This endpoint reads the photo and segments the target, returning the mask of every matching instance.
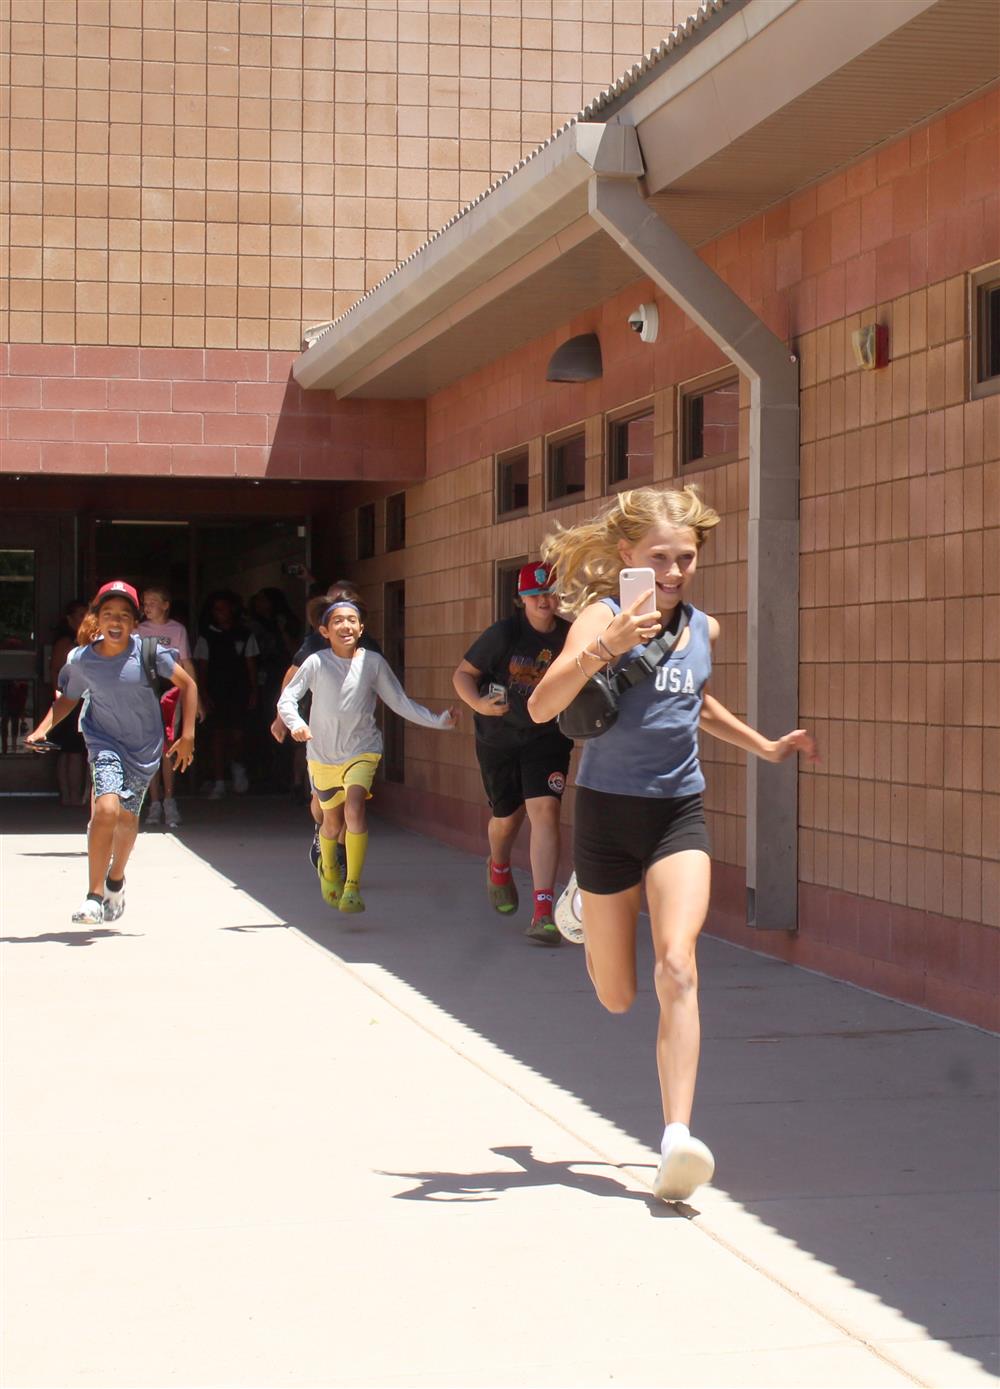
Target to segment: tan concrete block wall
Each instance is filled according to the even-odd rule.
[[[692,8],[689,0],[314,0],[5,0],[0,12],[0,108],[3,203],[0,220],[11,245],[0,273],[0,340],[133,346],[297,349],[304,326],[339,315],[448,219],[658,42]]]

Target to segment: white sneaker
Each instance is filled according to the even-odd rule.
[[[566,887],[556,902],[553,915],[557,927],[563,938],[575,944],[582,944],[584,940],[582,921],[582,897],[578,887],[575,873],[573,873]]]
[[[694,1137],[682,1138],[671,1144],[661,1159],[654,1186],[654,1193],[657,1198],[666,1201],[684,1201],[700,1186],[710,1181],[715,1171],[715,1160],[707,1145]]]
[[[165,824],[168,829],[173,829],[178,827],[182,824],[182,819],[175,798],[167,797],[163,803],[163,809]]]
[[[149,806],[145,823],[147,827],[151,827],[160,825],[163,819],[164,805],[159,801],[152,801]]]
[[[118,920],[123,914],[125,909],[124,883],[122,889],[115,891],[109,890],[106,886],[103,902],[103,920],[106,922]]]
[[[241,764],[237,762],[233,762],[231,767],[232,773],[232,783],[234,792],[241,795],[246,793],[249,789],[249,780],[245,767]]]
[[[207,798],[211,800],[218,800],[224,798],[226,791],[225,780],[217,780],[211,784],[209,791],[207,793]]]
[[[103,924],[105,918],[103,903],[87,897],[79,909],[72,914],[72,920],[74,924],[95,925]]]

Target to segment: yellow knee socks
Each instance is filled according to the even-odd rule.
[[[345,844],[347,860],[347,880],[355,884],[359,884],[364,865],[368,843],[368,832],[357,833],[347,830],[345,840]]]
[[[341,877],[336,854],[337,840],[324,837],[321,832],[319,840],[322,866],[324,875],[329,879],[339,882]]]

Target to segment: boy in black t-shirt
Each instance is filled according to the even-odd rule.
[[[562,939],[553,921],[553,893],[560,848],[560,808],[573,743],[559,732],[557,723],[534,724],[526,708],[529,696],[563,646],[570,625],[557,616],[550,565],[538,562],[521,567],[517,589],[524,608],[486,629],[469,648],[453,675],[454,689],[475,714],[476,753],[492,813],[488,828],[490,853],[487,869],[487,891],[493,909],[505,914],[516,911],[519,897],[510,870],[511,851],[526,814],[530,824],[530,853],[534,894],[532,919],[525,934],[538,943],[558,946]]]

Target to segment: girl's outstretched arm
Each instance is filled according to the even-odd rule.
[[[712,736],[771,762],[781,762],[800,751],[809,762],[820,762],[816,739],[804,729],[797,729],[771,741],[742,721],[712,696],[706,693],[699,722],[700,728]]]
[[[420,726],[442,729],[453,729],[458,721],[458,709],[453,706],[439,714],[435,714],[409,697],[383,657],[376,657],[375,691],[384,703],[400,716]]]

